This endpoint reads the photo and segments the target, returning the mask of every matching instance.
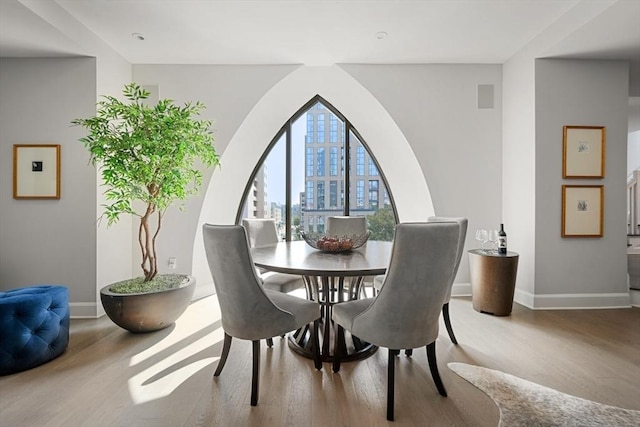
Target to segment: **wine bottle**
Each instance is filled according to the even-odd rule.
[[[504,232],[504,227],[502,223],[500,225],[500,229],[498,233],[498,254],[505,255],[507,254],[507,235],[505,231]]]

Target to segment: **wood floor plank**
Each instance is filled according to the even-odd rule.
[[[396,422],[386,422],[387,349],[382,348],[368,359],[342,364],[340,373],[334,374],[327,362],[320,372],[314,369],[312,361],[298,355],[289,349],[286,339],[275,338],[271,350],[262,342],[259,406],[250,407],[251,367],[251,343],[234,339],[226,366],[219,377],[212,377],[222,350],[222,331],[216,297],[208,297],[193,303],[175,325],[162,331],[146,334],[129,334],[106,319],[72,319],[70,345],[66,352],[55,360],[34,369],[0,378],[0,427],[65,426],[138,426],[142,427],[183,426],[350,426],[496,426],[499,418],[498,410],[490,398],[448,369],[446,364],[453,361],[479,365],[505,372],[569,394],[611,405],[640,410],[640,309],[533,311],[515,304],[512,316],[498,317],[474,312],[469,298],[453,298],[450,304],[451,320],[460,345],[452,345],[442,324],[436,346],[439,371],[448,393],[447,399],[439,396],[431,377],[424,348],[415,350],[411,358],[402,354],[396,358]]]

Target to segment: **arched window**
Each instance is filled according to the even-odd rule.
[[[357,131],[345,117],[322,97],[317,95],[296,112],[279,131],[258,163],[245,189],[242,206],[238,209],[236,222],[240,223],[243,218],[275,218],[282,240],[301,240],[300,231],[325,232],[326,217],[338,215],[366,216],[372,240],[392,240],[397,217],[392,197],[383,174],[372,154]]]

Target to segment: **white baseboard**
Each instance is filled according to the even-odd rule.
[[[631,305],[634,307],[640,307],[640,290],[631,289],[630,292]]]
[[[628,293],[580,294],[556,294],[536,295],[516,289],[514,297],[515,302],[528,308],[536,310],[549,309],[594,309],[640,307],[640,290],[632,290]],[[70,303],[70,316],[77,319],[88,318],[97,318],[105,315],[102,306],[95,303]],[[193,301],[215,294],[213,282],[197,285],[194,295]],[[471,283],[454,283],[452,290],[452,296],[471,296]]]
[[[597,309],[628,308],[631,306],[630,293],[600,293],[578,294],[533,294],[516,289],[514,297],[514,301],[526,307],[536,310],[577,309]]]
[[[101,303],[99,307],[102,314],[98,314],[98,304],[91,302],[84,302],[80,303],[74,302],[69,303],[70,317],[74,319],[91,318],[97,318],[104,314]]]
[[[595,309],[618,308],[627,308],[631,306],[635,306],[640,307],[640,291],[632,290],[628,293],[572,294],[534,294],[520,290],[516,288],[514,297],[514,301],[521,305],[534,310],[553,309]],[[452,290],[452,296],[471,296],[471,287],[470,283],[454,283]]]
[[[471,287],[470,283],[454,283],[452,287],[452,296],[471,296]]]

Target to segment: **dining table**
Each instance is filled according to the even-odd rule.
[[[302,276],[306,292],[306,298],[318,302],[321,310],[321,326],[319,336],[321,357],[324,362],[332,362],[335,353],[331,315],[333,306],[342,302],[359,299],[364,293],[365,278],[385,274],[390,260],[393,242],[369,240],[361,247],[343,252],[327,252],[315,249],[302,240],[285,242],[251,248],[251,254],[255,266],[271,271]],[[372,355],[377,347],[345,332],[345,338],[338,343],[341,347],[341,362],[345,362],[362,359]],[[309,358],[313,358],[309,326],[296,331],[288,336],[289,346],[297,353]]]

